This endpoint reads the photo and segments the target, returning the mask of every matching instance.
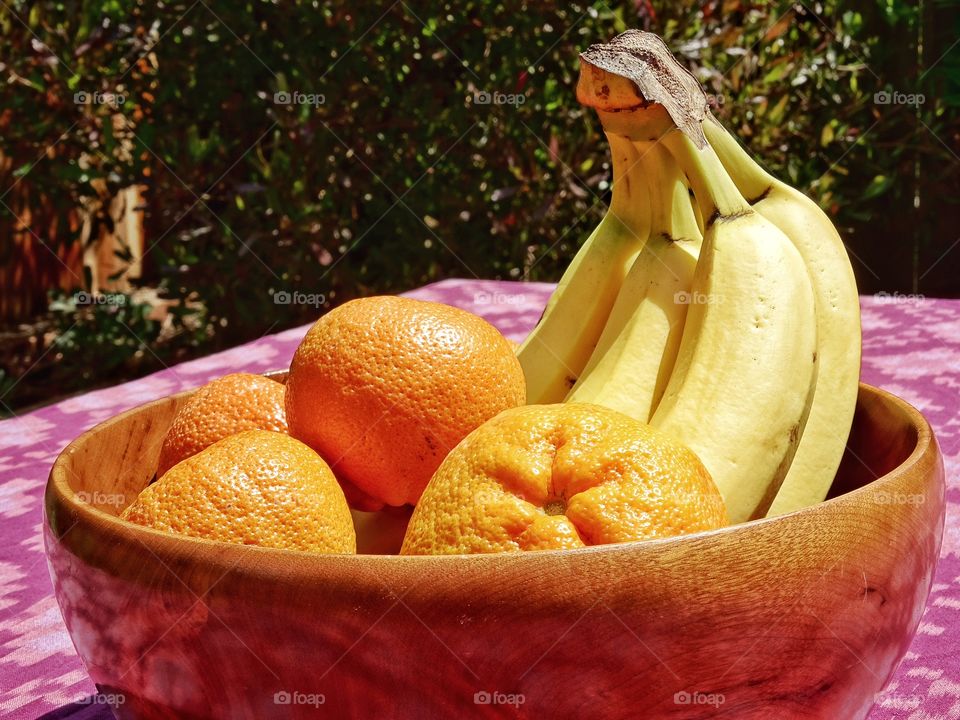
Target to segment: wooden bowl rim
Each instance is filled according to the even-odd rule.
[[[200,550],[210,564],[233,570],[246,570],[261,577],[267,575],[289,577],[292,563],[284,563],[285,559],[297,558],[296,567],[305,567],[308,557],[314,567],[351,562],[373,565],[425,564],[440,563],[474,563],[531,562],[541,572],[543,562],[553,560],[564,562],[590,555],[654,552],[679,548],[705,540],[749,533],[773,523],[787,523],[830,507],[856,503],[860,497],[894,483],[908,473],[936,448],[933,431],[922,413],[904,400],[884,390],[861,382],[858,392],[876,395],[905,414],[917,434],[916,446],[904,461],[889,472],[860,487],[812,506],[779,516],[758,519],[713,530],[666,538],[599,545],[573,549],[510,553],[430,555],[331,554],[243,545],[167,533],[123,520],[79,499],[69,486],[67,460],[72,453],[105,425],[144,411],[159,403],[194,392],[189,390],[142,404],[104,420],[80,435],[63,449],[53,464],[46,487],[47,498],[44,504],[44,525],[50,527],[46,509],[51,500],[67,508],[78,517],[76,524],[99,524],[110,528],[118,543],[141,545],[158,557],[181,558],[195,562]],[[266,373],[276,379],[285,371]],[[273,557],[276,565],[262,562]]]

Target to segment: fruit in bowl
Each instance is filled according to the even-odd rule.
[[[654,35],[630,31],[583,54],[578,99],[596,110],[610,144],[614,178],[610,210],[567,269],[536,328],[516,351],[490,324],[460,309],[399,298],[365,298],[329,312],[306,334],[287,375],[268,380],[216,381],[193,396],[168,397],[113,419],[78,438],[56,461],[46,493],[44,536],[57,595],[66,623],[95,680],[128,698],[123,711],[137,717],[300,717],[317,710],[288,700],[301,694],[338,716],[500,714],[500,697],[526,716],[583,717],[703,717],[705,704],[735,717],[862,717],[907,648],[930,587],[943,525],[943,466],[928,423],[902,400],[859,385],[859,317],[855,283],[842,243],[826,216],[801,194],[764,173],[709,114],[703,91]],[[84,504],[79,494],[126,497],[124,509]],[[251,418],[240,390],[262,382],[259,409]],[[186,448],[168,462],[157,455],[160,446]],[[286,429],[271,426],[282,396]]]
[[[519,716],[634,718],[641,707],[646,717],[701,718],[717,710],[738,718],[863,718],[910,644],[932,583],[944,518],[943,464],[930,428],[918,411],[883,391],[861,385],[857,413],[830,500],[784,515],[666,539],[529,552],[410,556],[302,552],[204,540],[123,522],[115,503],[89,504],[83,498],[134,498],[153,481],[161,438],[190,393],[164,398],[113,418],[78,437],[56,460],[46,491],[43,533],[55,593],[69,632],[90,676],[105,695],[122,696],[119,717],[240,719],[332,717],[485,717],[512,711]],[[358,548],[371,546],[370,532],[391,522],[398,548],[404,531],[393,510],[355,514]],[[517,700],[517,706],[482,704],[492,694]],[[314,697],[316,704],[283,704],[284,697]],[[711,697],[716,706],[684,700]]]
[[[696,456],[687,448],[654,429],[613,410],[581,403],[529,406],[506,410],[471,433],[450,453],[434,475],[414,511],[400,552],[406,554],[453,554],[573,548],[610,543],[657,538],[720,528],[728,523],[724,503],[712,479]]]
[[[124,520],[164,531],[214,540],[266,547],[320,552],[353,553],[356,547],[355,532],[346,499],[328,465],[308,447],[286,434],[261,430],[248,430],[226,437],[174,466],[157,482],[147,486],[119,516]]]
[[[294,355],[287,384],[286,406],[291,432],[329,460],[336,474],[376,501],[394,506],[415,503],[443,458],[464,436],[498,412],[525,403],[525,387],[522,371],[509,343],[492,325],[472,313],[443,304],[400,297],[374,297],[351,301],[325,315],[310,329]]]
[[[285,408],[285,387],[261,376],[245,373],[231,373],[208,383],[192,396],[190,403],[181,410],[167,432],[160,450],[157,472],[158,477],[181,461],[203,450],[217,441],[246,430],[256,429],[287,432]]]
[[[583,246],[563,277],[540,322],[518,352],[528,383],[528,402],[582,401],[606,404],[674,435],[697,453],[722,491],[732,522],[792,511],[823,500],[839,464],[853,413],[860,362],[859,304],[854,277],[843,243],[825,214],[812,201],[762,170],[710,114],[702,88],[655,35],[630,30],[606,44],[591,46],[582,56],[577,99],[596,110],[610,144],[613,167],[613,196],[608,214]]]

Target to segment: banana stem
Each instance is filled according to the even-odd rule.
[[[717,219],[727,217],[751,213],[752,209],[724,168],[717,155],[708,143],[704,149],[697,149],[686,134],[678,130],[664,135],[663,141],[687,176],[693,188],[696,199],[707,226]]]
[[[671,212],[672,186],[678,176],[678,172],[670,172],[676,165],[670,157],[664,158],[662,151],[655,143],[633,143],[645,171],[648,201],[650,208],[650,235],[671,234]]]
[[[695,210],[696,206],[690,195],[689,188],[683,176],[679,172],[673,187],[674,194],[672,200],[671,233],[674,240],[688,240],[696,242],[702,241],[702,223],[699,219]]]
[[[748,152],[722,125],[713,115],[708,115],[703,124],[704,131],[708,141],[734,181],[745,197],[752,202],[768,193],[775,181],[774,177],[752,159]]]
[[[627,138],[612,132],[606,132],[611,152],[613,184],[609,212],[620,224],[624,232],[628,233],[641,242],[645,242],[650,232],[650,214],[651,208],[646,186],[647,180],[640,157],[633,145]]]
[[[645,167],[649,188],[649,201],[651,208],[651,221],[650,236],[666,236],[672,240],[681,239],[697,240],[700,235],[684,176],[673,156],[658,142],[634,142],[635,147]]]

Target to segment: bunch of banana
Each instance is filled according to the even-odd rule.
[[[630,31],[583,53],[578,99],[597,110],[615,157],[629,145],[636,160],[629,177],[631,193],[621,193],[618,214],[632,217],[640,241],[616,259],[616,270],[603,279],[595,275],[610,254],[593,249],[603,223],[574,261],[546,315],[520,353],[534,402],[570,401],[594,402],[612,407],[669,432],[692,448],[712,473],[734,522],[792,510],[823,500],[839,464],[853,415],[859,369],[859,307],[854,278],[841,240],[825,215],[804,195],[769,176],[709,114],[703,90],[654,34]],[[533,345],[550,338],[551,364],[529,352]],[[555,372],[558,358],[575,359],[565,374]],[[582,311],[589,291],[596,295],[586,316]],[[562,303],[575,311],[556,313]],[[632,200],[634,213],[623,206]]]

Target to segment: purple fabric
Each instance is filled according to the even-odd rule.
[[[109,709],[90,700],[95,690],[71,644],[52,594],[40,537],[41,499],[49,467],[63,447],[81,432],[123,410],[178,391],[198,386],[219,375],[236,371],[259,372],[286,367],[307,326],[259,339],[247,345],[172,367],[145,378],[85,394],[0,423],[0,691],[0,718],[112,718]],[[960,433],[957,401],[960,390],[960,301],[895,295],[862,298],[864,345],[863,380],[899,395],[923,411],[933,425],[944,452],[949,486],[947,521],[940,564],[926,612],[910,651],[870,714],[870,720],[960,717],[960,656],[955,635],[960,628],[960,478],[957,473]],[[490,320],[510,339],[522,340],[537,320],[553,286],[489,281],[448,280],[413,291],[408,296],[444,302],[468,309]]]

